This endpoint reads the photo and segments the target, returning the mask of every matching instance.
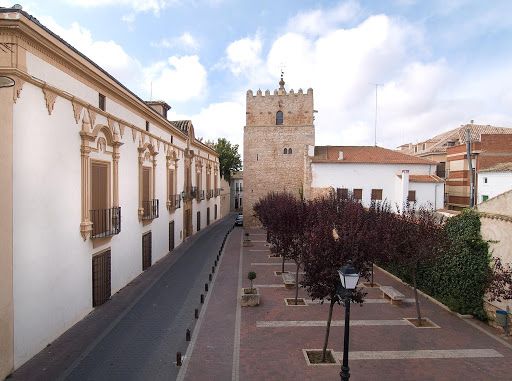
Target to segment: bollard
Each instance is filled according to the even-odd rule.
[[[198,319],[199,315],[199,311],[196,307],[195,312],[195,319]]]
[[[212,279],[212,275],[210,272],[209,276],[209,280],[211,283]]]
[[[215,266],[217,266],[217,260],[215,260],[214,263]]]
[[[176,357],[176,364],[177,366],[181,366],[182,364],[182,357],[181,352],[177,352]]]
[[[212,273],[215,273],[215,268],[216,267],[212,266]]]
[[[200,303],[203,304],[204,304],[204,296],[202,293],[200,296]]]
[[[208,283],[205,283],[204,290],[205,288],[205,292],[208,292]]]
[[[187,329],[186,332],[186,341],[190,341],[191,339],[191,334],[190,329]]]

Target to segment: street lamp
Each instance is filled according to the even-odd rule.
[[[0,88],[9,87],[10,87],[14,86],[15,82],[12,78],[5,76],[0,76]]]
[[[341,283],[341,285],[345,290],[343,297],[344,297],[345,311],[344,338],[343,361],[340,374],[342,381],[348,381],[350,376],[348,362],[349,340],[350,305],[350,298],[354,289],[355,289],[359,280],[359,274],[350,261],[346,265],[342,267],[338,271]]]

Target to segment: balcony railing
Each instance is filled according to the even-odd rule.
[[[92,224],[92,231],[91,238],[100,238],[107,237],[119,234],[121,231],[121,207],[113,207],[115,208],[104,209],[90,210],[90,215]]]
[[[200,200],[204,200],[205,198],[205,190],[201,190],[199,193],[200,197]]]
[[[179,195],[170,195],[169,198],[168,204],[167,204],[169,209],[172,210],[177,209],[181,207],[181,196]]]
[[[209,199],[214,197],[214,190],[212,189],[210,189],[206,191],[206,198]]]
[[[159,201],[158,199],[154,199],[152,200],[142,201],[143,211],[142,219],[145,220],[151,220],[159,217]]]
[[[195,187],[191,187],[190,193],[190,197],[193,198],[198,198],[198,188],[194,186]]]
[[[214,192],[215,197],[216,197],[220,196],[221,192],[221,188],[216,188]]]

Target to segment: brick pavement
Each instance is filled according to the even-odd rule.
[[[434,329],[418,329],[408,325],[378,326],[351,326],[350,350],[366,356],[368,351],[381,356],[383,351],[452,350],[451,355],[459,355],[468,349],[491,350],[483,353],[496,353],[504,357],[448,358],[436,359],[428,358],[385,360],[350,360],[351,380],[464,380],[510,379],[512,350],[451,313],[421,296],[422,313],[441,327]],[[261,287],[262,302],[259,307],[242,309],[240,356],[240,380],[331,380],[339,378],[340,365],[307,366],[301,349],[308,348],[322,348],[326,327],[291,327],[265,328],[256,326],[259,321],[288,321],[293,320],[306,321],[327,320],[328,305],[313,304],[303,307],[284,305],[284,297],[294,297],[294,291],[282,288]],[[243,260],[244,288],[249,285],[244,275],[249,271],[257,271],[257,284],[276,284],[282,282],[281,277],[274,275],[274,270],[280,270],[279,266],[250,265],[256,263],[279,263],[279,258],[269,258],[265,248],[264,242],[254,242],[252,247],[243,248]],[[415,317],[415,308],[413,302],[395,306],[388,303],[369,303],[362,306],[352,305],[351,320],[399,320],[405,317]],[[393,286],[408,298],[413,298],[412,290],[384,273],[376,270],[376,283]],[[343,345],[343,328],[332,326],[328,347],[341,353]],[[343,307],[336,305],[332,319],[343,321],[344,317]],[[369,299],[382,299],[379,289],[367,289]],[[305,292],[301,289],[298,295],[307,298]],[[251,232],[261,234],[262,230],[251,230]],[[253,236],[256,241],[263,236]],[[292,271],[293,267],[287,266]]]

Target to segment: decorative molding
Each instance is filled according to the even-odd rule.
[[[47,87],[43,87],[42,90],[44,94],[46,105],[49,115],[51,115],[54,107],[57,96],[57,95],[58,94],[51,90]]]
[[[135,143],[137,138],[137,131],[136,129],[132,127],[131,129],[132,133],[133,142]]]
[[[157,142],[157,151],[160,151],[160,140],[155,141]]]
[[[72,104],[74,116],[75,120],[78,125],[80,117],[80,116],[83,109],[83,105],[77,102],[73,99],[71,102]]]
[[[94,128],[96,123],[96,119],[97,113],[89,107],[88,109],[90,124],[91,124],[91,128]]]
[[[15,83],[13,90],[13,99],[14,103],[16,103],[18,98],[20,97],[23,86],[25,82],[24,80],[20,78],[16,78]]]
[[[118,122],[119,130],[121,138],[123,138],[125,129],[125,126],[126,128],[125,124]]]

